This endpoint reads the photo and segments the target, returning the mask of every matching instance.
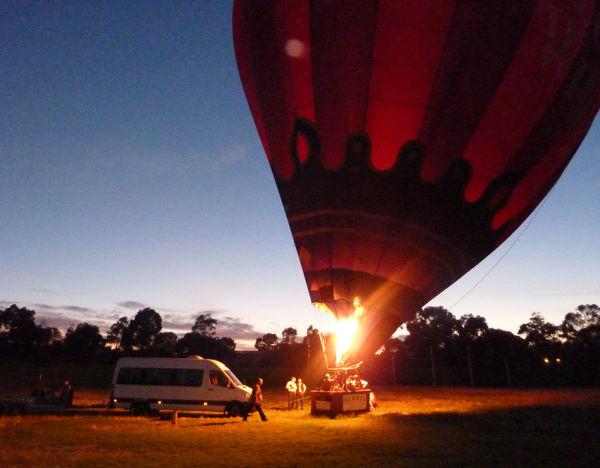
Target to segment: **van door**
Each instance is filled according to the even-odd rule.
[[[220,370],[210,370],[209,373],[208,384],[207,388],[210,400],[209,405],[214,406],[216,410],[220,411],[223,410],[227,403],[233,400],[237,399],[237,392],[227,376]]]

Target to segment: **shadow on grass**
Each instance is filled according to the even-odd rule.
[[[463,423],[468,424],[473,423],[478,425],[487,421],[493,422],[495,426],[501,423],[519,424],[525,422],[529,424],[547,423],[560,423],[563,428],[565,422],[582,423],[600,425],[600,405],[534,405],[525,407],[492,409],[469,412],[437,412],[414,414],[390,413],[382,414],[378,417],[393,423],[404,424],[408,421],[447,424]]]
[[[581,406],[537,405],[525,407],[485,410],[467,413],[447,412],[408,415],[396,413],[384,414],[380,416],[382,422],[389,424],[396,430],[407,431],[428,441],[434,450],[440,450],[446,454],[445,463],[450,464],[476,463],[484,465],[506,464],[510,459],[511,464],[558,466],[598,466],[600,459],[600,446],[598,439],[600,432],[600,406]]]

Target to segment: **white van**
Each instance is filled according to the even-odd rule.
[[[240,382],[238,378],[221,362],[196,356],[185,358],[121,358],[117,361],[112,382],[110,401],[111,406],[129,409],[137,415],[162,410],[185,410],[223,412],[231,416],[238,416],[251,395],[251,389]]]

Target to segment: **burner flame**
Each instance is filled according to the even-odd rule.
[[[365,310],[358,297],[355,297],[353,303],[354,310],[352,314],[346,317],[335,317],[335,322],[333,325],[334,345],[336,357],[336,365],[342,365],[345,359],[356,344],[355,341],[359,327],[359,319],[364,314]],[[317,303],[314,305],[319,309],[327,311],[333,315],[333,313],[325,304]]]

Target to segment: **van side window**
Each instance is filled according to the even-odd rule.
[[[143,385],[172,385],[174,369],[159,368],[146,368],[144,374]]]
[[[229,381],[225,375],[220,371],[212,370],[209,371],[209,376],[211,385],[227,387],[229,385]]]
[[[134,385],[149,385],[172,386],[194,386],[198,387],[202,385],[204,371],[201,369],[179,369],[157,368],[129,368],[125,367],[119,369],[117,380],[117,384]]]
[[[193,386],[198,387],[202,385],[203,380],[204,370],[200,369],[176,369],[175,376],[175,380],[173,385],[180,386]]]
[[[144,369],[138,368],[129,368],[125,367],[120,369],[117,379],[117,384],[134,385],[138,385],[142,383],[144,376]]]

